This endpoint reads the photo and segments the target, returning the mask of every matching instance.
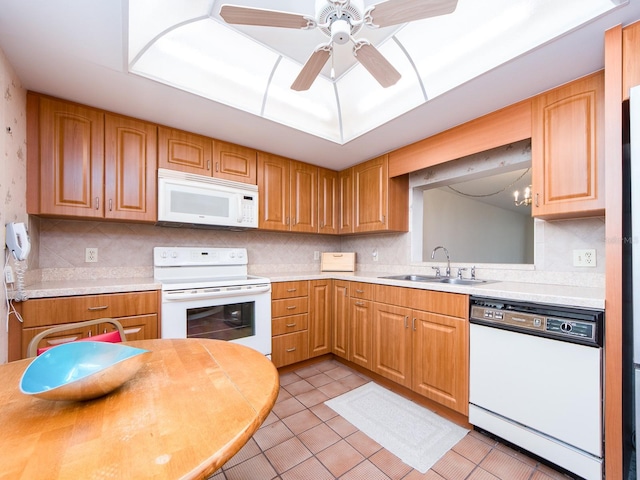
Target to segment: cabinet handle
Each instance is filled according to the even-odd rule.
[[[286,352],[294,352],[296,349],[296,347],[292,347],[294,348],[286,349]]]
[[[356,293],[360,294],[364,293],[364,290],[356,289]]]
[[[287,215],[285,222],[286,225],[289,225],[289,218]]]
[[[412,321],[412,327],[415,332],[416,329],[416,318],[413,318]]]
[[[211,170],[211,161],[209,160],[207,160],[207,170],[211,171],[209,170]]]
[[[113,200],[111,199],[109,199],[109,211],[110,211],[114,210],[112,208]]]
[[[97,210],[99,210],[100,200],[99,202],[99,197],[96,197],[95,200],[96,207],[94,208]]]
[[[292,310],[297,308],[297,306],[295,305],[291,306],[287,306],[287,310]]]
[[[219,162],[216,162],[216,166],[215,169],[216,167],[216,172],[217,172],[221,171],[219,169]]]
[[[535,207],[539,207],[539,195],[540,194],[536,193],[535,198]]]
[[[406,316],[405,317],[405,328],[408,328],[408,318],[410,317]]]
[[[140,332],[143,329],[140,327],[133,327],[135,328],[124,329],[125,336],[126,335],[135,334]]]
[[[297,291],[297,289],[295,288],[291,288],[286,290],[289,294],[290,293]]]
[[[104,310],[108,308],[108,305],[102,305],[104,306],[88,307],[89,312],[90,311],[93,311]]]
[[[320,228],[324,228],[324,226],[325,226],[323,221],[321,221],[320,224]]]
[[[289,323],[291,324],[286,324],[286,327],[295,327],[296,325],[296,323]]]
[[[363,306],[366,305],[362,302],[355,302],[354,305],[359,306]]]
[[[382,224],[385,224],[386,222],[386,216],[384,215],[382,215]]]

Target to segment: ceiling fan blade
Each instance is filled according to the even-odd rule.
[[[365,23],[372,27],[384,27],[451,13],[456,10],[458,0],[388,0],[369,7],[365,13]]]
[[[312,28],[316,26],[315,20],[300,14],[283,12],[271,10],[237,6],[231,5],[223,5],[220,10],[220,15],[228,24],[249,25],[279,27],[301,29]]]
[[[372,45],[368,41],[360,40],[355,44],[353,52],[355,57],[384,88],[394,85],[402,76],[381,53]]]
[[[315,80],[331,55],[331,47],[328,45],[323,45],[315,50],[306,62],[298,76],[291,86],[291,89],[298,91],[308,90]]]

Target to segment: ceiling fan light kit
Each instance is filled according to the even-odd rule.
[[[436,16],[452,13],[456,8],[458,0],[387,0],[364,9],[363,0],[316,0],[316,19],[301,14],[230,5],[222,5],[220,12],[221,18],[228,24],[263,26],[286,28],[307,29],[319,28],[330,39],[329,43],[318,45],[291,86],[294,91],[304,91],[310,88],[333,52],[333,44],[343,45],[350,41],[354,43],[353,54],[356,59],[378,82],[385,89],[397,83],[402,76],[381,53],[367,40],[354,38],[363,25],[373,28],[385,27]]]

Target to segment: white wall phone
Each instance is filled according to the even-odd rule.
[[[16,260],[20,261],[26,259],[30,251],[31,246],[27,231],[24,223],[15,223],[11,222],[6,225],[6,244]]]

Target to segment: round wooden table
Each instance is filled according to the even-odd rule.
[[[264,421],[274,405],[279,389],[278,373],[272,363],[257,351],[237,344],[214,340],[185,339],[131,341],[127,344],[152,351],[147,362],[132,379],[107,396],[86,402],[50,401],[31,397],[20,392],[19,385],[22,374],[32,359],[27,359],[0,365],[0,477],[16,479],[64,479],[140,478],[185,479],[204,478],[216,471],[242,447]]]

